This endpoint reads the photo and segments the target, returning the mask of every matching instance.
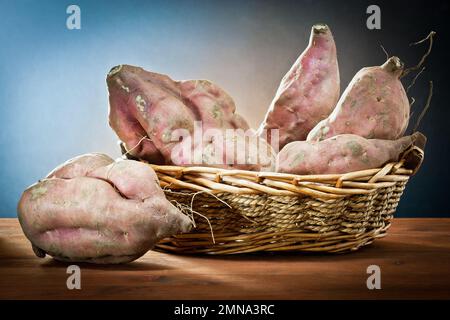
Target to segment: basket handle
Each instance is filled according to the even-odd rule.
[[[424,151],[427,140],[426,136],[418,131],[413,134],[413,142],[411,146],[401,155],[400,161],[403,162],[403,166],[404,168],[412,170],[412,175],[416,174],[420,168],[423,162],[424,156]]]

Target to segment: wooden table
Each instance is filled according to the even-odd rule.
[[[395,219],[387,237],[376,241],[373,245],[353,253],[342,255],[307,255],[295,254],[273,255],[267,254],[217,257],[203,256],[184,256],[151,252],[131,264],[114,266],[100,266],[81,264],[81,290],[68,290],[66,286],[68,264],[60,263],[48,258],[40,259],[35,256],[16,219],[0,219],[0,299],[193,299],[394,299],[398,298],[427,299],[450,299],[450,219],[431,219]],[[378,265],[381,270],[381,290],[368,290],[366,285],[368,265]]]

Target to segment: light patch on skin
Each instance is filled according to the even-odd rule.
[[[196,85],[200,85],[204,87],[211,86],[211,82],[208,80],[198,80],[196,84]]]
[[[143,116],[146,117],[145,113],[146,101],[140,96],[142,95],[137,95],[135,99],[136,104],[140,112],[144,113]]]
[[[319,140],[323,140],[326,136],[327,132],[328,133],[330,129],[330,127],[326,126],[322,128],[321,128],[320,132],[320,136]]]
[[[152,122],[152,124],[156,126],[160,121],[160,118],[158,116],[154,116],[150,121]]]
[[[168,143],[171,142],[171,131],[170,129],[166,129],[162,135],[162,140],[164,143]]]
[[[90,198],[91,194],[92,193],[88,191],[90,190],[83,189],[81,192],[81,197],[84,199]],[[94,191],[93,189],[92,191]]]
[[[34,188],[31,190],[31,200],[35,200],[46,194],[47,190],[47,188],[43,186],[39,186]]]
[[[122,85],[121,84],[121,88],[128,93],[130,92],[130,91],[129,87]]]
[[[305,157],[305,153],[304,151],[300,151],[295,157],[291,163],[291,167],[295,167],[301,164],[303,161]]]
[[[369,165],[370,161],[369,157],[368,156],[367,152],[364,152],[364,153],[361,158],[361,160],[360,158],[361,162],[367,165]]]
[[[205,93],[205,91],[204,89],[211,85],[211,82],[207,80],[195,80],[194,83],[194,87],[189,96],[190,97],[196,96],[196,95]]]
[[[222,123],[222,119],[223,117],[222,113],[221,108],[218,104],[216,104],[213,106],[212,115],[214,119],[217,119],[221,120],[221,124]]]
[[[75,201],[67,200],[57,200],[53,202],[53,204],[59,206],[68,208],[71,207],[75,207],[79,206],[79,202]]]

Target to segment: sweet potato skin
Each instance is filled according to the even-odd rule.
[[[283,148],[277,156],[277,172],[297,174],[305,175],[310,174],[336,174],[381,167],[381,166],[390,161],[397,161],[400,155],[415,142],[420,132],[410,136],[406,136],[396,140],[366,139],[357,135],[349,134],[338,135],[319,142],[299,141],[290,143]]]
[[[343,133],[355,134],[370,139],[384,139],[395,140],[403,135],[408,125],[410,109],[408,98],[399,77],[404,66],[397,57],[392,57],[381,66],[364,68],[357,73],[344,92],[330,116],[317,124],[308,135],[307,141],[320,141]]]
[[[235,168],[243,170],[264,171],[275,171],[276,154],[271,145],[251,132],[245,132],[242,130],[233,131],[230,135],[220,129],[218,137],[211,136],[211,139],[204,139],[202,144],[193,147],[188,143],[186,146],[181,143],[173,150],[172,159],[175,165],[184,166],[189,166],[193,164],[200,165],[206,165],[219,168]],[[183,150],[191,150],[188,154]]]
[[[312,29],[308,46],[283,78],[263,122],[258,130],[259,135],[264,137],[267,131],[269,144],[272,140],[270,129],[279,129],[279,145],[280,149],[290,142],[305,140],[310,130],[320,121],[330,114],[338,101],[340,92],[340,81],[335,42],[328,26],[324,25],[314,25]]]
[[[235,104],[231,97],[221,88],[207,80],[197,80],[175,81],[167,76],[147,71],[138,67],[123,65],[112,70],[108,76],[107,81],[110,98],[110,124],[124,143],[127,150],[134,157],[157,164],[200,165],[238,168],[258,171],[264,168],[274,167],[275,157],[265,149],[260,151],[262,162],[253,163],[248,161],[241,163],[235,159],[230,162],[223,160],[221,154],[211,153],[211,143],[213,139],[209,135],[209,131],[219,132],[225,140],[227,130],[250,130],[247,122],[239,115],[235,113]],[[191,139],[186,150],[190,150],[190,155],[180,155],[179,149],[187,147],[179,145],[183,135],[189,135]],[[218,147],[222,150],[232,150],[235,144],[231,143]],[[261,139],[256,137],[257,142],[248,148],[267,144]],[[195,129],[198,123],[202,124],[199,129],[200,137],[196,136]],[[143,136],[146,143],[142,146],[135,147]],[[196,153],[201,155],[199,161],[192,156]],[[122,122],[131,122],[126,127]],[[273,161],[267,165],[267,159]]]
[[[207,128],[228,129],[238,129],[249,130],[249,125],[240,115],[236,114],[236,108],[233,99],[221,88],[215,84],[207,80],[187,80],[176,82],[179,86],[181,94],[186,104],[196,116],[196,120],[201,120],[203,127]]]
[[[97,169],[108,165],[114,162],[114,160],[108,156],[104,154],[98,153],[90,153],[86,154],[80,155],[69,160],[58,166],[47,175],[46,178],[57,178],[68,179],[80,176],[86,176],[93,171]]]
[[[53,175],[38,182],[25,190],[18,204],[18,215],[23,231],[32,244],[35,251],[40,257],[48,254],[58,260],[77,262],[104,263],[125,263],[136,259],[152,248],[157,241],[167,236],[191,230],[191,221],[174,207],[165,197],[158,183],[156,175],[148,165],[130,160],[115,162],[88,172],[86,176],[77,176],[80,165],[88,163],[89,155],[67,162],[67,168],[60,166],[60,170],[65,169],[64,177]],[[99,158],[93,158],[94,163]]]

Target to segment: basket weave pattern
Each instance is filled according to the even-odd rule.
[[[295,175],[289,174],[222,169],[203,167],[152,166],[157,173],[161,184],[168,199],[181,208],[193,212],[196,227],[189,233],[175,236],[162,240],[157,246],[158,250],[180,253],[232,254],[265,251],[345,252],[355,250],[371,243],[377,238],[385,236],[408,180],[414,174],[420,163],[413,168],[405,168],[405,158],[398,162],[386,164],[383,168],[373,169],[343,174],[313,175]],[[423,152],[419,149],[414,149],[415,158],[423,159]]]

